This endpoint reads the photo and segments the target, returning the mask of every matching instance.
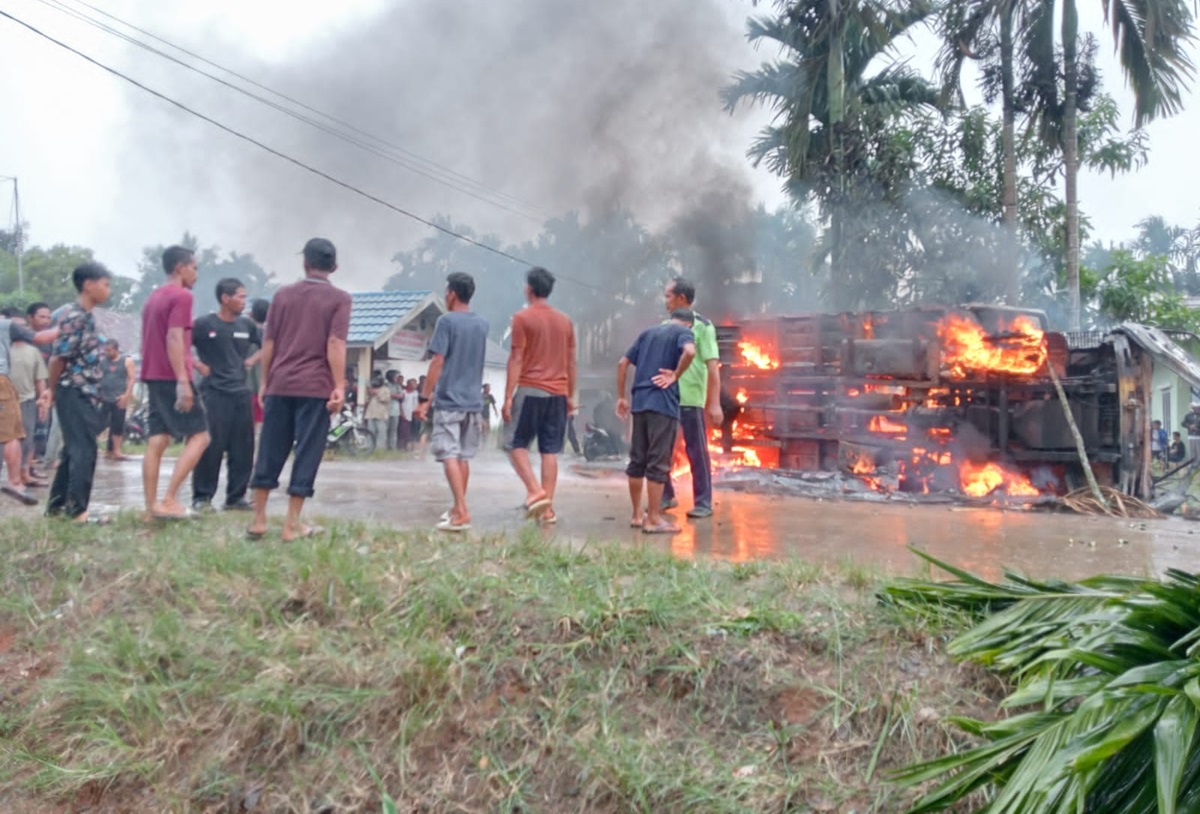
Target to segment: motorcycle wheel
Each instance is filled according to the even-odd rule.
[[[599,445],[592,439],[586,439],[584,445],[584,456],[586,460],[590,462],[595,460],[600,457],[601,451],[598,447]]]
[[[371,455],[376,449],[376,439],[374,433],[367,429],[353,428],[344,433],[340,440],[341,444],[352,457],[363,457]]]

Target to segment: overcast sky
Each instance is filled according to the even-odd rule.
[[[296,273],[294,253],[309,235],[322,232],[339,243],[349,288],[376,288],[389,273],[390,255],[428,233],[397,215],[358,199],[166,105],[0,17],[0,176],[18,176],[32,242],[88,245],[118,273],[132,274],[144,245],[175,240],[187,229],[209,244],[253,254],[286,280]],[[514,98],[504,98],[510,61],[518,64],[531,46],[506,29],[505,19],[477,21],[482,32],[503,40],[492,50],[452,11],[422,0],[406,0],[425,9],[405,17],[401,1],[213,0],[164,3],[147,0],[88,0],[109,12],[308,101],[333,104],[346,119],[363,112],[371,130],[443,165],[468,175],[542,213],[586,208],[598,179],[581,180],[577,197],[563,177],[571,171],[544,131],[562,127],[569,146],[593,131],[567,120],[589,112],[573,106],[570,88],[546,95],[527,66],[512,67]],[[2,9],[147,83],[424,217],[442,213],[512,240],[536,233],[537,223],[435,184],[331,141],[315,141],[300,123],[278,117],[34,0],[7,0]],[[1089,174],[1081,184],[1082,206],[1102,240],[1130,237],[1135,222],[1152,213],[1191,227],[1200,219],[1193,192],[1200,186],[1200,166],[1192,157],[1200,111],[1194,106],[1175,118],[1150,124],[1151,164],[1137,173],[1115,178]],[[670,116],[695,115],[701,153],[740,174],[754,198],[778,203],[777,179],[745,167],[742,155],[762,115],[722,115],[712,87],[712,107]],[[679,213],[672,200],[686,198],[689,154],[681,155],[667,124],[660,144],[642,132],[632,143],[652,157],[655,173],[678,156],[681,167],[621,189],[639,216],[652,223]],[[708,0],[714,15],[688,36],[711,44],[704,82],[772,55],[752,51],[741,37],[749,0]],[[560,49],[536,42],[547,86],[571,66],[575,38],[595,23],[585,20],[572,29],[569,20],[535,36],[565,38]],[[467,63],[453,84],[441,85],[427,70],[443,39],[461,35],[471,46],[455,59]],[[1100,39],[1105,85],[1128,113],[1131,105],[1111,56],[1111,40]],[[603,91],[605,76],[583,58],[578,68],[593,94]],[[643,104],[628,110],[632,119],[601,123],[609,140],[628,122],[653,116]],[[412,115],[384,117],[366,115],[392,97]],[[536,122],[508,122],[505,117],[527,118],[523,102],[545,96]],[[11,185],[0,182],[0,223],[10,218]],[[1084,8],[1084,26],[1103,35],[1097,6]],[[922,40],[913,56],[915,64],[927,64],[931,41]],[[577,2],[574,10],[598,14],[609,6]],[[629,46],[656,53],[656,40],[650,36]],[[677,79],[661,92],[678,97],[688,85]],[[602,151],[598,157],[624,167],[627,156]],[[372,72],[376,52],[390,69]],[[520,0],[527,12],[539,10],[538,0]],[[548,177],[533,179],[544,156]],[[481,133],[468,133],[477,109]],[[474,82],[482,88],[478,99],[465,92]],[[504,14],[507,0],[486,4]],[[454,118],[439,116],[442,107],[454,107]],[[351,89],[371,85],[369,97]]]

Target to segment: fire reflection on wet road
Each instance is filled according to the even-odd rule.
[[[1036,512],[824,500],[717,490],[714,518],[688,522],[682,510],[690,505],[690,488],[685,479],[679,494],[681,509],[674,514],[685,531],[673,537],[648,536],[630,528],[626,483],[617,466],[585,467],[564,465],[556,507],[562,522],[542,533],[576,542],[612,540],[657,547],[681,557],[715,558],[734,562],[791,557],[829,564],[852,563],[892,574],[924,573],[923,565],[906,549],[910,545],[985,577],[998,578],[1005,566],[1036,577],[1082,578],[1099,573],[1158,574],[1168,567],[1200,570],[1200,527],[1179,519],[1138,521]],[[440,467],[431,461],[328,461],[323,465],[310,511],[315,516],[383,522],[404,528],[432,527],[449,502]],[[470,493],[475,533],[517,531],[526,525],[517,507],[524,495],[504,458],[490,451],[473,464]],[[98,504],[135,509],[141,504],[140,463],[99,462],[94,500]],[[271,512],[277,520],[284,508],[283,497],[276,494]],[[4,505],[3,511],[35,512]]]

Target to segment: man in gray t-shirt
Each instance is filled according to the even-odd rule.
[[[470,529],[470,517],[466,502],[469,462],[478,450],[481,435],[482,383],[488,328],[486,320],[468,309],[475,289],[474,279],[466,273],[456,272],[447,276],[446,303],[449,311],[438,319],[429,348],[432,358],[416,416],[424,420],[432,403],[434,414],[430,443],[436,459],[442,463],[455,503],[437,526],[438,530],[462,532]]]

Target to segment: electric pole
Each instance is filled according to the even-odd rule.
[[[20,213],[20,207],[18,179],[14,177],[0,176],[0,180],[13,182],[14,238],[16,242],[15,248],[18,276],[18,292],[24,294],[23,255],[23,231]]]

